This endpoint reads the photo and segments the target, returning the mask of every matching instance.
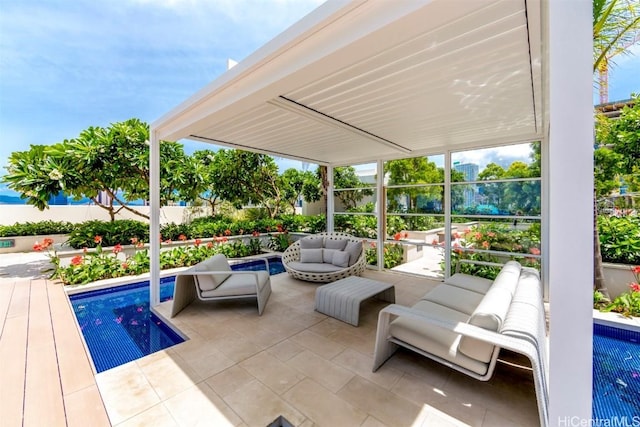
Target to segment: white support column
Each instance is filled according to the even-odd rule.
[[[159,305],[160,301],[160,228],[159,220],[160,208],[160,144],[155,129],[150,129],[150,155],[149,159],[150,177],[150,186],[149,190],[150,202],[150,303],[151,307]]]
[[[384,269],[384,245],[386,238],[386,199],[384,189],[384,161],[378,159],[377,163],[376,186],[377,224],[377,269],[380,271]]]
[[[549,128],[548,161],[549,197],[548,210],[549,250],[546,258],[549,268],[550,333],[550,390],[549,425],[590,425],[592,402],[592,315],[593,271],[593,181],[592,30],[592,0],[550,0],[545,4],[548,8],[549,90]]]
[[[333,166],[329,165],[327,168],[327,179],[328,183],[327,194],[327,203],[326,224],[327,232],[332,233],[334,230],[334,214],[335,210],[334,195],[334,171]]]
[[[443,191],[444,201],[444,224],[445,230],[444,234],[445,238],[444,250],[445,262],[445,266],[444,277],[447,278],[450,276],[451,268],[451,215],[452,207],[451,203],[452,199],[451,194],[451,151],[446,151],[444,155],[444,187]]]

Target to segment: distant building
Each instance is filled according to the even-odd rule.
[[[465,182],[476,181],[479,173],[479,167],[477,164],[469,163],[462,163],[454,162],[454,169],[459,172],[463,173]],[[464,207],[469,207],[475,205],[476,197],[478,193],[478,188],[476,184],[471,184],[468,186],[466,186],[463,192],[464,202]]]

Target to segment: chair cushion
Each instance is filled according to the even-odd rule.
[[[228,263],[224,255],[219,254],[199,263],[192,267],[193,271],[227,271],[231,272],[231,268]],[[223,283],[231,274],[219,273],[217,274],[200,274],[196,275],[197,284],[201,291],[210,291],[215,289]]]
[[[327,249],[344,250],[349,240],[337,238],[339,239],[333,239],[325,238],[324,241],[324,245],[323,247]]]
[[[257,295],[256,280],[256,275],[243,273],[239,274],[232,274],[223,284],[214,290],[203,292],[200,294],[205,298],[210,298],[232,296],[253,295]],[[257,273],[259,289],[262,289],[269,280],[269,274],[265,271],[257,271],[251,273]]]
[[[336,266],[340,267],[345,268],[349,266],[349,261],[350,257],[349,253],[348,253],[344,251],[336,251],[333,255],[332,261],[331,263]]]
[[[395,338],[421,350],[482,375],[487,372],[488,365],[465,355],[458,350],[461,335],[454,332],[405,317],[398,317],[389,325],[389,334]],[[467,322],[468,315],[429,301],[422,300],[415,304],[412,308],[426,313],[431,316],[455,322]]]
[[[317,273],[329,273],[338,271],[342,270],[342,267],[339,267],[332,264],[324,263],[304,263],[293,261],[286,264],[289,268],[300,272]]]
[[[323,238],[306,237],[304,238],[299,240],[301,250],[302,249],[321,249],[323,246]]]
[[[340,252],[336,249],[323,249],[323,258],[322,262],[331,264],[333,260],[333,257],[335,253]]]
[[[354,265],[358,260],[361,254],[362,250],[362,242],[353,242],[349,241],[346,245],[344,249],[345,252],[349,253],[349,262],[348,266]]]
[[[466,314],[471,316],[482,300],[484,295],[468,290],[445,284],[441,284],[430,291],[421,298],[423,300],[430,301],[438,304]]]
[[[300,249],[300,263],[323,263],[323,249],[319,248],[320,249]]]

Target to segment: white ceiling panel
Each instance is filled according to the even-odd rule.
[[[464,147],[480,146],[500,142],[530,140],[541,136],[540,88],[541,84],[539,42],[541,35],[540,21],[528,22],[527,15],[539,16],[539,2],[532,0],[447,0],[392,2],[358,0],[345,4],[333,3],[323,6],[236,67],[153,125],[161,137],[193,138],[320,163],[341,164],[401,157]]]

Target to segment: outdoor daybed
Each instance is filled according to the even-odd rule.
[[[538,271],[531,268],[524,268],[516,261],[508,261],[494,281],[459,273],[455,274],[427,293],[411,308],[393,304],[388,306],[379,313],[373,368],[374,373],[401,346],[409,349],[479,380],[488,381],[493,374],[500,349],[505,348],[529,357],[533,372],[541,424],[546,426],[548,417],[548,401],[546,337],[545,316],[542,287]]]
[[[303,238],[295,242],[286,249],[282,256],[282,262],[286,270],[292,277],[302,280],[323,283],[331,282],[354,275],[359,275],[364,271],[366,264],[365,254],[361,240],[345,233],[335,232],[333,233],[321,233]]]

